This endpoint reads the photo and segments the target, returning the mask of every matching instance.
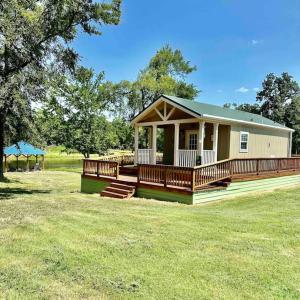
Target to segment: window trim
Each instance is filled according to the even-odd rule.
[[[240,134],[240,144],[239,142],[240,152],[243,153],[248,153],[249,151],[249,132],[243,131],[241,131]],[[242,141],[242,135],[247,135],[247,147],[246,149],[242,149],[241,144],[243,143],[241,142],[245,143],[245,141]]]
[[[189,149],[189,144],[190,136],[191,134],[195,134],[196,136],[196,149],[195,149],[191,151],[197,150],[198,148],[198,142],[199,144],[198,137],[198,131],[196,130],[192,130],[188,129],[190,130],[185,130],[185,148],[186,150],[190,150],[192,149]]]

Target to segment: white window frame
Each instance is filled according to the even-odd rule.
[[[249,132],[243,131],[241,131],[240,134],[240,144],[239,142],[240,152],[243,153],[248,153],[249,149]],[[242,141],[242,135],[247,135],[247,147],[246,149],[242,149],[241,146],[242,143],[245,143],[245,141]]]
[[[198,148],[198,142],[199,144],[198,137],[198,131],[196,130],[186,130],[185,133],[185,149],[188,150],[192,150],[189,147],[190,135],[195,134],[196,136],[196,149],[192,149],[194,150],[197,150]]]

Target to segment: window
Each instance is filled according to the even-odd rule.
[[[189,134],[189,150],[197,150],[197,135],[196,133],[193,133]]]
[[[240,135],[240,152],[248,152],[248,147],[249,137],[249,133],[247,132],[241,132]]]

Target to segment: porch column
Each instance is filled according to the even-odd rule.
[[[138,163],[138,156],[139,140],[139,129],[138,125],[135,125],[134,128],[135,128],[134,143],[135,154],[134,157],[134,165],[137,165]]]
[[[292,157],[292,137],[293,133],[291,130],[289,140],[289,144],[288,157]]]
[[[156,160],[157,144],[157,125],[152,125],[152,164],[156,164]]]
[[[203,153],[204,145],[205,129],[205,123],[206,122],[203,121],[199,122],[199,126],[198,141],[198,149],[199,155],[201,156],[202,162],[203,160]]]
[[[174,165],[177,166],[179,165],[179,152],[178,154],[179,146],[179,129],[180,125],[179,123],[175,123],[174,126]]]
[[[214,123],[213,126],[213,147],[214,155],[214,159],[215,163],[217,161],[218,147],[218,129],[219,125],[218,123]]]

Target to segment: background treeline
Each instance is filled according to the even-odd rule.
[[[73,149],[81,153],[87,158],[92,153],[105,154],[108,149],[133,149],[133,129],[130,124],[130,120],[138,113],[145,108],[160,95],[164,93],[192,99],[196,97],[199,92],[195,86],[186,82],[186,76],[197,69],[186,61],[179,50],[173,50],[169,45],[160,49],[150,61],[148,65],[138,73],[136,80],[132,82],[126,80],[116,83],[106,80],[104,72],[97,74],[91,69],[77,66],[73,73],[60,76],[56,73],[51,74],[46,95],[38,107],[33,110],[33,121],[35,125],[36,136],[43,145],[63,145],[68,149]],[[162,138],[159,134],[158,141],[158,149],[162,143]],[[142,139],[142,144],[147,141]]]
[[[100,35],[102,26],[115,26],[119,24],[121,15],[121,0],[112,0],[101,3],[87,0],[58,1],[54,0],[36,1],[21,1],[1,0],[0,5],[0,172],[0,181],[3,177],[3,150],[5,146],[23,139],[38,146],[55,144],[64,146],[69,150],[75,150],[87,157],[92,153],[104,153],[110,148],[132,148],[133,136],[129,120],[146,107],[161,94],[167,94],[194,100],[201,91],[187,80],[189,75],[197,68],[184,58],[180,50],[175,50],[168,46],[162,47],[139,73],[134,81],[111,82],[105,78],[104,72],[97,73],[80,65],[79,54],[71,47],[79,32],[91,35]],[[293,153],[299,153],[299,138],[300,134],[299,123],[299,85],[289,74],[283,73],[280,77],[270,73],[263,82],[261,90],[257,94],[257,104],[227,105],[239,109],[261,114],[295,129],[293,140]],[[163,141],[160,135],[158,141]]]
[[[277,76],[270,72],[262,83],[262,89],[257,92],[256,103],[252,104],[245,103],[238,105],[235,103],[228,103],[223,106],[258,114],[260,114],[278,123],[283,124],[290,128],[294,129],[292,150],[294,154],[300,154],[300,88],[298,83],[294,80],[292,76],[287,73],[282,73],[281,76]]]

